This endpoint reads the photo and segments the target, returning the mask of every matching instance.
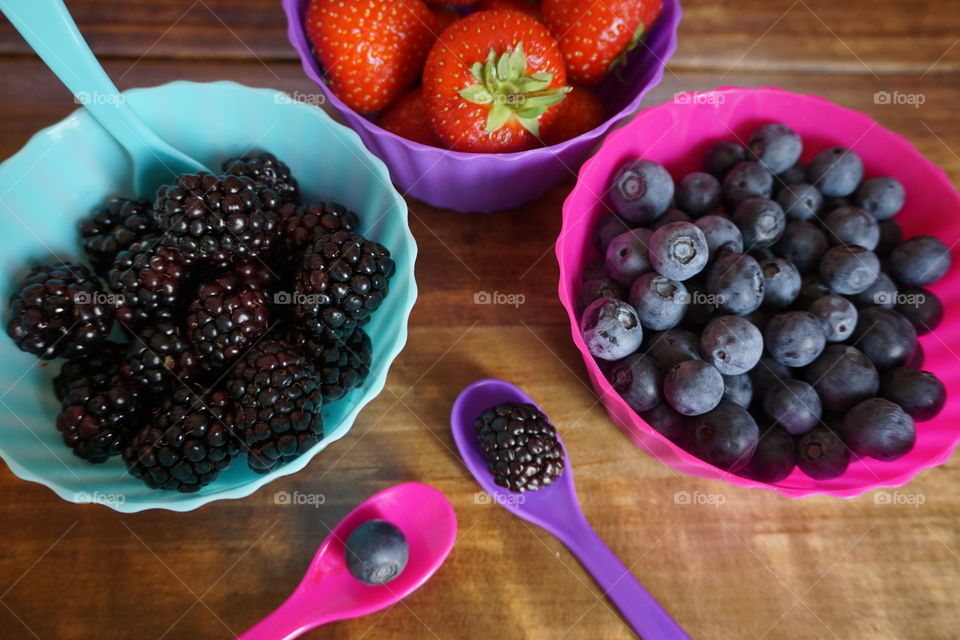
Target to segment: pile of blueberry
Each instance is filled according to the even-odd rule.
[[[917,236],[904,242],[894,217],[904,204],[905,188],[893,176],[864,177],[864,164],[852,149],[831,146],[817,154],[808,166],[801,162],[802,140],[790,127],[773,122],[754,129],[746,146],[730,141],[717,142],[704,154],[703,171],[687,174],[676,185],[665,167],[646,159],[625,162],[612,176],[607,203],[614,213],[600,220],[593,237],[602,258],[586,266],[579,298],[583,339],[614,389],[651,426],[694,455],[722,469],[773,484],[798,468],[815,480],[842,476],[853,456],[892,461],[912,450],[916,437],[915,422],[932,419],[944,406],[946,390],[934,374],[921,370],[923,354],[916,337],[934,329],[943,317],[943,305],[926,287],[946,275],[952,261],[947,247],[934,236]]]

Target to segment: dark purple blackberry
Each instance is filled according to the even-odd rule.
[[[133,335],[125,353],[123,371],[128,377],[144,391],[154,396],[159,396],[172,386],[179,386],[184,382],[195,377],[198,367],[197,356],[174,322],[160,321],[143,328]]]
[[[281,280],[281,271],[275,263],[259,256],[235,261],[231,266],[231,271],[248,286],[262,291],[269,297],[276,289]]]
[[[85,250],[95,271],[104,278],[113,264],[118,254],[135,243],[141,241],[155,229],[150,203],[145,200],[130,200],[122,198],[113,198],[103,209],[80,221],[79,230]]]
[[[533,405],[507,402],[485,410],[475,423],[476,437],[486,459],[489,471],[493,474],[495,483],[515,492],[535,491],[553,483],[564,471],[564,451],[558,440],[556,431],[544,414]]]
[[[369,315],[379,307],[388,292],[388,281],[396,268],[388,250],[378,243],[368,240],[359,234],[347,231],[341,231],[317,239],[304,256],[304,262],[296,278],[294,313],[301,325],[315,335],[342,339],[347,337],[368,319]]]
[[[246,176],[218,176],[202,173],[178,176],[174,184],[159,188],[154,208],[156,220],[166,242],[190,258],[223,267],[236,259],[269,253],[277,231],[277,208],[280,204],[277,193]]]
[[[323,202],[306,206],[286,203],[278,210],[281,244],[279,248],[286,256],[299,258],[308,247],[321,236],[341,231],[357,231],[359,227],[359,220],[356,214],[338,203],[330,202]]]
[[[187,287],[193,261],[177,250],[162,243],[162,237],[153,237],[134,244],[127,250],[119,254],[107,277],[110,289],[119,296],[116,317],[126,329],[131,330],[150,321],[172,318],[182,305],[181,296]]]
[[[110,375],[123,361],[127,345],[108,341],[99,345],[95,351],[87,355],[66,360],[61,366],[59,374],[53,378],[52,383],[55,395],[58,401],[62,401],[66,394],[72,381],[96,375]]]
[[[229,175],[244,176],[264,184],[273,189],[284,203],[299,203],[301,198],[297,181],[292,175],[289,167],[270,153],[264,152],[258,154],[229,159],[222,164],[223,172]]]
[[[222,371],[242,355],[269,329],[270,321],[267,298],[264,292],[252,287],[232,273],[224,273],[200,285],[195,299],[190,303],[185,321],[186,333],[202,367],[211,372]]]
[[[54,389],[61,401],[61,411],[55,421],[65,443],[78,456],[94,463],[105,462],[110,456],[119,454],[131,428],[135,423],[140,407],[138,388],[120,373],[119,349],[118,345],[105,349],[94,357],[81,360],[71,359],[64,364],[59,375],[54,381]]]
[[[224,391],[218,390],[203,394],[201,390],[183,386],[177,388],[170,397],[166,398],[150,418],[149,422],[132,435],[123,452],[123,458],[131,475],[141,478],[150,488],[194,492],[211,483],[238,453],[239,445],[231,428],[230,396]]]
[[[10,315],[6,331],[18,348],[43,359],[52,359],[60,356],[75,357],[90,353],[106,340],[112,328],[114,309],[112,302],[102,290],[98,279],[86,266],[62,262],[51,265],[36,265],[17,286],[10,298]]]
[[[334,339],[330,340],[317,339],[302,331],[294,329],[289,335],[289,340],[304,351],[308,362],[313,363],[317,370],[324,404],[338,400],[351,390],[362,385],[368,376],[371,362],[372,345],[369,337],[362,329],[358,329],[345,340]]]
[[[284,340],[265,339],[240,359],[232,371],[226,387],[235,403],[234,422],[235,430],[244,443],[250,468],[259,473],[267,473],[300,456],[323,438],[322,401],[320,385],[315,366],[309,362],[303,352]]]

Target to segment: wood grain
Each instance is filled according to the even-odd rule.
[[[521,383],[563,430],[586,515],[614,550],[695,639],[857,638],[934,640],[956,638],[960,617],[955,601],[960,588],[960,477],[955,460],[916,479],[897,494],[924,504],[885,504],[874,494],[847,501],[818,498],[799,501],[679,475],[637,449],[611,424],[590,389],[556,294],[557,267],[551,248],[572,178],[540,201],[520,209],[483,216],[452,214],[411,200],[412,228],[421,249],[416,270],[421,294],[411,320],[409,344],[392,369],[385,392],[362,413],[351,433],[301,471],[242,501],[217,502],[194,512],[119,515],[104,508],[66,504],[41,486],[21,481],[0,464],[0,638],[230,638],[284,599],[330,526],[369,494],[398,482],[421,479],[446,492],[458,512],[461,537],[447,564],[426,586],[389,612],[320,629],[313,638],[628,638],[633,636],[575,560],[552,538],[478,498],[475,485],[454,453],[447,425],[450,404],[461,387],[479,377],[496,376]],[[678,91],[728,85],[775,86],[822,95],[868,113],[909,139],[960,184],[960,136],[954,110],[960,96],[960,47],[951,48],[960,17],[948,1],[728,2],[688,1],[680,46],[662,85],[648,95],[647,105],[667,101]],[[94,2],[75,0],[68,3],[121,87],[153,85],[184,78],[200,81],[223,79],[308,93],[315,90],[292,56],[275,1],[243,0]],[[76,108],[64,90],[4,24],[0,27],[0,156],[9,156],[35,132]],[[523,294],[525,304],[515,307],[473,305],[473,294],[481,290]],[[327,499],[319,508],[273,504],[275,491],[321,493]],[[881,90],[924,95],[922,107],[875,104],[874,93]],[[713,504],[677,505],[675,496],[682,491],[707,497]]]

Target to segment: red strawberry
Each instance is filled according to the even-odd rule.
[[[535,0],[481,0],[477,5],[477,10],[485,10],[508,9],[522,12],[539,19],[540,15],[539,3]]]
[[[545,23],[558,40],[565,59],[569,77],[572,82],[584,85],[593,85],[603,79],[613,65],[627,52],[635,48],[641,37],[657,18],[662,7],[662,0],[604,0],[600,2],[586,2],[582,0],[543,0],[542,9]]]
[[[602,103],[596,95],[588,89],[581,87],[574,87],[559,107],[560,113],[544,140],[547,145],[553,145],[578,136],[591,130],[602,124],[604,120],[604,111]]]
[[[355,111],[369,113],[383,109],[400,96],[417,78],[434,39],[431,29],[434,18],[427,6],[420,0],[312,0],[306,13],[306,31],[319,61],[324,68],[329,85],[336,95]]]
[[[528,149],[538,145],[560,111],[556,108],[568,91],[562,55],[555,41],[542,23],[521,12],[498,10],[476,12],[455,23],[440,36],[429,54],[423,76],[424,97],[433,128],[445,146],[461,151],[508,153]]]
[[[416,87],[405,94],[391,106],[383,112],[378,122],[381,127],[400,136],[419,143],[432,146],[442,146],[431,128],[429,119],[424,102],[421,88]]]

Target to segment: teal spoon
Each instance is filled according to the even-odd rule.
[[[0,0],[0,9],[39,56],[107,132],[125,149],[133,165],[133,184],[137,195],[141,197],[151,196],[160,185],[171,182],[179,174],[206,171],[204,166],[171,146],[154,133],[136,114],[110,79],[79,32],[69,12],[61,0]]]

